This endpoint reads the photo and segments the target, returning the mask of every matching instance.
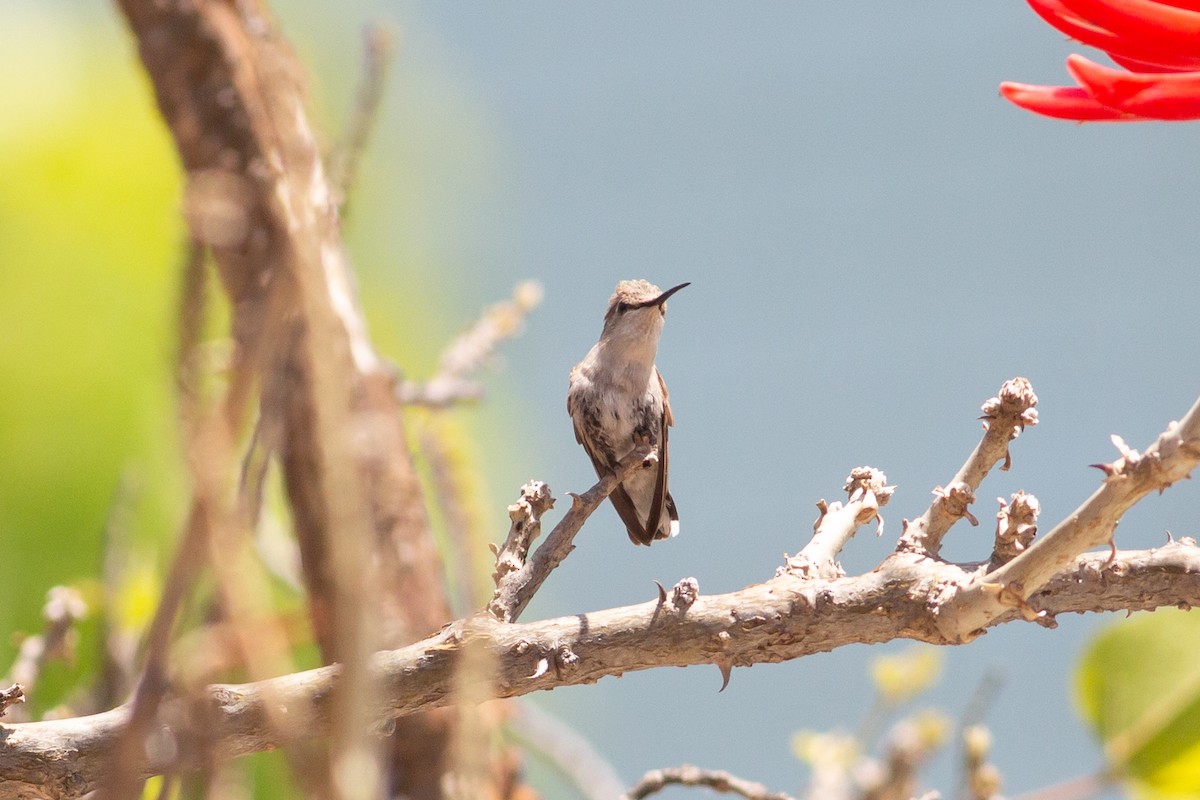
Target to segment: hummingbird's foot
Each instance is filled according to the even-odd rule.
[[[648,446],[656,445],[658,437],[654,431],[647,425],[639,425],[634,430],[632,436],[632,440],[635,447]]]

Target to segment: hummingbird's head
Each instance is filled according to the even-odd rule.
[[[644,280],[626,280],[619,283],[609,302],[599,343],[601,357],[627,368],[649,369],[653,366],[666,312],[666,300],[677,291],[689,285],[684,283],[665,291]],[[644,381],[646,376],[639,376],[635,381]]]
[[[605,331],[628,330],[630,334],[643,336],[653,333],[656,339],[662,328],[662,322],[665,317],[667,299],[676,292],[691,284],[685,282],[665,291],[643,279],[619,281],[614,293],[610,299],[605,317]]]

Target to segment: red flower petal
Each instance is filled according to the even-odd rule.
[[[1153,49],[1173,50],[1200,56],[1200,12],[1148,0],[1062,0],[1065,7],[1082,19],[1109,31],[1129,43]]]
[[[1059,87],[1032,85],[1010,82],[1002,82],[999,87],[1003,97],[1016,105],[1029,111],[1053,118],[1080,121],[1139,121],[1138,117],[1122,113],[1098,102],[1083,89],[1075,87]]]
[[[1067,8],[1061,0],[1027,0],[1028,4],[1035,13],[1053,27],[1079,42],[1097,48],[1115,56],[1119,55],[1125,58],[1167,69],[1200,69],[1200,57],[1154,47],[1148,47],[1135,41],[1120,37],[1106,29],[1082,19]]]
[[[1160,3],[1178,8],[1196,11],[1200,11],[1200,0],[1159,0]]]
[[[1179,72],[1178,67],[1143,61],[1108,51],[1107,55],[1119,66],[1133,72],[1161,74]],[[1198,63],[1192,70],[1200,70],[1200,63]]]
[[[1183,73],[1153,74],[1132,73],[1099,65],[1081,56],[1072,55],[1067,58],[1067,69],[1079,84],[1101,104],[1120,112],[1147,118],[1165,120],[1185,120],[1200,119],[1200,71]]]

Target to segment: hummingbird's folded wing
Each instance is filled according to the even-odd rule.
[[[623,484],[618,484],[609,498],[626,527],[629,538],[636,545],[650,545],[654,538],[654,529],[649,530],[640,523],[634,503]]]
[[[644,530],[647,536],[645,543],[650,544],[657,534],[668,495],[667,479],[669,450],[668,445],[668,429],[673,423],[673,417],[669,403],[669,393],[660,373],[655,368],[655,374],[662,392],[662,416],[660,420],[658,442],[658,458],[657,471],[650,510]]]

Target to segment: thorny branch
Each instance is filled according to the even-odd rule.
[[[376,122],[385,87],[385,81],[394,53],[394,32],[384,25],[374,23],[364,31],[364,71],[349,121],[337,148],[330,158],[330,184],[341,207],[343,219],[348,215],[348,199],[359,171],[359,165],[366,148],[373,124]]]
[[[940,630],[953,641],[966,641],[974,637],[991,621],[1015,609],[1028,620],[1048,621],[1045,610],[1039,611],[1031,601],[1033,595],[1089,548],[1108,544],[1116,557],[1113,534],[1124,513],[1143,497],[1154,491],[1161,492],[1177,481],[1185,479],[1200,461],[1200,403],[1199,399],[1179,422],[1172,422],[1143,455],[1124,447],[1120,458],[1104,466],[1105,482],[1087,501],[1045,535],[1010,561],[958,589],[941,610],[938,621]]]
[[[655,667],[709,664],[722,657],[737,666],[784,661],[854,643],[877,643],[909,637],[936,644],[955,644],[940,633],[934,619],[943,586],[971,580],[971,573],[952,564],[893,562],[875,573],[834,579],[803,579],[788,573],[730,594],[698,597],[684,613],[659,611],[659,601],[525,624],[503,623],[484,615],[451,625],[430,639],[373,657],[371,670],[385,693],[374,713],[381,718],[411,714],[452,703],[456,663],[468,644],[486,647],[495,657],[494,693],[506,698],[563,686],[593,683],[604,677]],[[1122,552],[1110,564],[1106,554],[1083,555],[1030,599],[1048,614],[1089,611],[1140,610],[1200,602],[1200,549],[1192,540],[1179,540],[1154,550]],[[282,734],[267,723],[269,704],[313,719],[313,734],[327,725],[331,692],[340,670],[336,665],[249,684],[209,686],[203,704],[165,703],[154,726],[168,740],[184,741],[200,727],[232,757],[279,746]],[[7,748],[0,752],[0,795],[56,781],[86,787],[128,713],[125,706],[94,716],[5,727]],[[186,767],[187,748],[178,751],[183,763],[160,758],[146,765],[147,774]],[[50,757],[69,749],[76,753],[70,764]],[[1021,619],[1014,611],[993,619],[991,625]],[[30,795],[76,797],[74,793]]]
[[[817,505],[820,514],[814,526],[813,537],[800,553],[787,559],[785,569],[806,577],[838,578],[846,574],[836,559],[842,549],[859,527],[873,520],[878,520],[877,532],[882,535],[884,525],[879,509],[889,501],[896,487],[887,485],[886,475],[882,471],[868,467],[860,467],[852,471],[843,489],[850,496],[847,503],[836,502],[829,504],[823,499]]]
[[[45,624],[42,632],[25,638],[19,647],[17,657],[4,682],[18,684],[25,694],[32,694],[45,663],[50,659],[72,650],[76,633],[76,623],[85,616],[88,610],[85,601],[77,589],[66,586],[55,586],[49,590],[42,614]]]
[[[526,281],[516,287],[510,300],[498,303],[486,310],[483,316],[452,341],[440,356],[436,375],[424,384],[405,380],[397,387],[397,396],[401,403],[443,408],[465,400],[478,400],[482,395],[482,388],[474,376],[489,363],[501,343],[519,333],[528,314],[541,303],[543,292],[541,285],[535,281]]]
[[[763,785],[737,777],[725,771],[707,770],[690,765],[684,765],[680,767],[656,770],[647,773],[621,800],[640,800],[661,791],[669,785],[694,786],[706,787],[716,792],[735,794],[750,800],[795,800],[790,795],[770,791]]]
[[[898,549],[902,551],[937,556],[943,537],[959,518],[966,516],[974,524],[978,524],[965,508],[974,500],[974,494],[992,467],[1003,459],[1002,470],[1008,470],[1012,464],[1009,443],[1027,427],[1037,425],[1037,398],[1026,378],[1017,377],[1006,382],[996,397],[990,399],[982,406],[985,435],[965,463],[947,485],[934,490],[935,500],[922,516],[907,524]]]
[[[497,565],[494,577],[497,587],[487,611],[502,621],[512,622],[517,619],[548,576],[574,549],[573,540],[585,521],[619,484],[636,470],[648,468],[657,461],[654,445],[647,445],[635,449],[620,462],[615,470],[582,495],[572,495],[572,508],[555,527],[545,541],[534,553],[532,558],[526,558],[532,541],[540,534],[540,515],[553,506],[554,501],[544,483],[534,482],[523,487],[521,500],[509,508],[512,525],[504,546],[497,551]]]
[[[812,574],[787,564],[770,581],[724,595],[700,596],[694,581],[681,581],[675,603],[660,599],[622,608],[524,624],[506,622],[486,613],[447,626],[438,635],[398,650],[378,653],[370,660],[372,681],[381,686],[384,696],[371,713],[380,718],[401,717],[453,703],[457,665],[467,647],[488,652],[494,673],[478,677],[503,698],[661,666],[715,664],[722,668],[785,661],[852,643],[874,643],[909,637],[935,644],[957,644],[967,639],[946,623],[947,609],[960,615],[981,614],[962,599],[1038,554],[1037,543],[1015,559],[987,574],[988,565],[958,565],[905,552],[892,554],[877,570],[858,576]],[[1095,541],[1096,523],[1085,528],[1093,539],[1073,538],[1078,552],[1038,584],[1029,584],[1023,602],[994,608],[993,591],[974,595],[983,598],[982,628],[1031,616],[1046,624],[1061,612],[1114,611],[1200,604],[1200,546],[1183,538],[1152,550],[1084,553],[1086,541]],[[318,730],[328,724],[331,689],[342,667],[333,666],[242,685],[211,685],[199,710],[196,703],[167,702],[153,725],[166,736],[187,739],[200,711],[206,734],[222,742],[232,755],[278,746],[282,733],[265,723],[274,709],[306,714]],[[0,752],[0,792],[45,781],[46,760],[31,757],[69,747],[78,754],[72,775],[95,781],[95,759],[105,752],[127,718],[127,707],[90,717],[12,726],[6,730],[8,750]],[[1179,479],[1200,460],[1200,403],[1137,459],[1127,450],[1101,489],[1084,507],[1101,506],[1114,484],[1124,490],[1122,510],[1131,504],[1130,493],[1145,493]],[[876,480],[851,481],[849,506],[860,503],[852,524],[871,521],[880,503],[866,498],[889,489],[878,474]],[[571,527],[596,508],[619,475],[607,476],[577,502]],[[547,549],[546,565],[570,550],[568,533],[555,549],[548,540],[525,564],[500,576],[503,588]],[[512,536],[504,551],[519,562],[533,538]],[[1112,519],[1112,514],[1078,512],[1056,530],[1073,531],[1078,519]],[[187,765],[161,759],[147,765],[148,773]],[[524,597],[520,581],[496,597]],[[187,749],[166,748],[188,758]],[[847,534],[837,532],[834,541],[844,542]],[[524,512],[514,512],[514,529]],[[636,458],[621,470],[637,468]]]

